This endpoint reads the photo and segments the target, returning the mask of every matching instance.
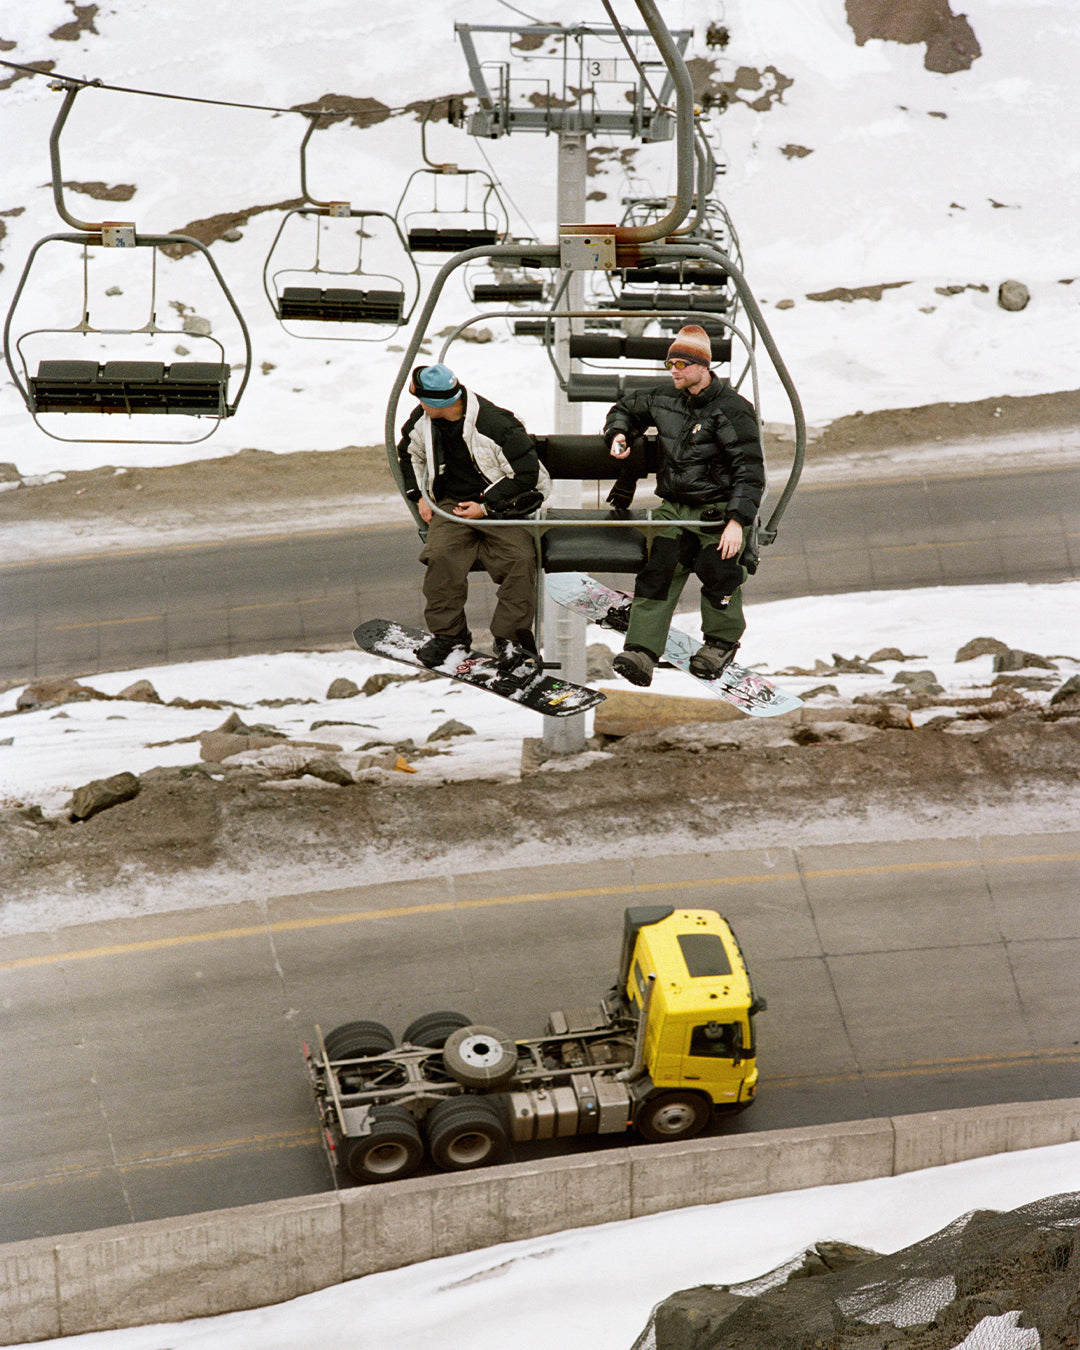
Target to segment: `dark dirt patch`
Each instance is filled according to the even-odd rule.
[[[925,69],[937,73],[953,73],[969,69],[981,53],[981,48],[966,16],[953,14],[948,0],[846,0],[847,19],[859,46],[872,39],[926,46]]]
[[[373,857],[432,859],[462,848],[488,858],[536,844],[608,850],[619,841],[672,832],[710,846],[728,830],[780,808],[789,820],[862,819],[886,808],[958,819],[984,807],[1002,809],[1032,793],[1052,795],[1068,791],[1080,769],[1080,718],[1047,722],[1027,709],[976,733],[957,734],[938,729],[878,732],[859,742],[757,746],[649,731],[613,743],[611,757],[570,772],[525,774],[518,782],[427,783],[389,778],[347,786],[290,790],[265,786],[250,771],[230,770],[217,782],[204,766],[155,771],[143,776],[140,795],[78,824],[42,822],[31,809],[9,810],[0,815],[0,891],[13,900],[38,893],[85,892],[113,885],[158,884],[176,875],[291,867],[354,869]]]

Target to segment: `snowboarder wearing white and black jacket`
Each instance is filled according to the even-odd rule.
[[[425,623],[433,638],[416,652],[421,662],[435,668],[472,645],[465,612],[469,571],[478,561],[497,584],[497,600],[491,623],[497,661],[504,670],[521,674],[541,669],[533,631],[536,607],[536,549],[531,533],[523,528],[486,529],[469,523],[489,517],[523,515],[537,508],[550,492],[550,477],[539,461],[533,439],[515,414],[462,387],[453,373],[442,363],[415,370],[409,388],[420,401],[404,424],[397,449],[406,497],[415,504],[428,530],[420,559],[424,564]],[[432,503],[454,520],[432,511]]]
[[[691,673],[706,679],[720,675],[733,658],[745,628],[740,589],[748,574],[741,560],[748,528],[756,519],[765,485],[765,470],[757,419],[752,405],[710,370],[711,346],[708,334],[696,324],[681,328],[669,349],[666,363],[674,384],[632,392],[614,404],[607,416],[603,435],[615,459],[629,456],[629,439],[654,425],[660,445],[655,489],[662,502],[652,518],[672,521],[672,527],[652,534],[648,560],[637,577],[624,649],[613,661],[614,670],[634,684],[647,686],[665,643],[678,600],[691,573],[702,583],[701,609],[704,644],[691,661]],[[627,508],[633,496],[634,479],[620,476],[608,500],[617,507]],[[691,525],[688,521],[715,520],[715,525]]]

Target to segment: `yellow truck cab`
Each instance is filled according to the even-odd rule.
[[[753,1016],[767,1005],[755,996],[743,955],[731,927],[717,911],[654,906],[626,909],[619,991],[644,1022],[643,1069],[651,1082],[651,1093],[665,1093],[669,1090],[707,1095],[714,1109],[741,1109],[753,1100],[758,1082]]]

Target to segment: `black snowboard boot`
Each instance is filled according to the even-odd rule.
[[[541,670],[541,661],[536,651],[521,643],[509,638],[496,638],[494,642],[494,653],[497,666],[501,672],[523,678],[539,674]]]
[[[633,684],[642,687],[648,687],[651,683],[656,660],[650,653],[641,649],[627,649],[615,656],[612,663],[613,671]]]
[[[697,678],[712,679],[719,677],[731,662],[740,644],[727,642],[717,639],[706,639],[704,645],[694,653],[689,663],[689,673]]]
[[[432,636],[415,651],[416,658],[425,666],[433,669],[444,665],[453,653],[458,652],[462,658],[471,647],[471,635],[467,630],[459,634],[452,636],[438,635]]]

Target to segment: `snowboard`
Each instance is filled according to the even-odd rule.
[[[586,574],[574,572],[546,574],[545,583],[547,592],[556,603],[583,615],[591,622],[618,632],[626,632],[632,596],[607,586]],[[791,711],[801,706],[801,700],[744,666],[732,662],[718,678],[706,679],[691,675],[694,680],[715,696],[723,699],[751,716],[773,716]],[[669,632],[662,660],[688,674],[690,659],[703,643],[672,627]]]
[[[451,658],[443,666],[427,667],[416,658],[416,650],[431,637],[428,633],[385,620],[371,620],[360,625],[352,632],[355,643],[363,651],[407,664],[489,692],[547,716],[567,717],[583,713],[601,703],[605,696],[601,692],[543,673],[520,676],[499,671],[493,656],[471,650],[455,664]]]

